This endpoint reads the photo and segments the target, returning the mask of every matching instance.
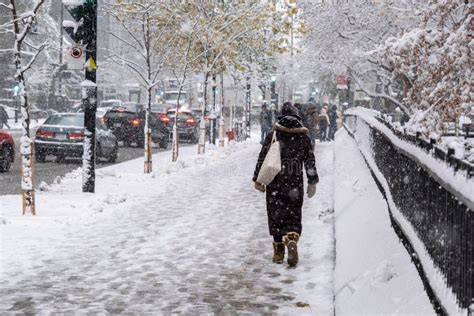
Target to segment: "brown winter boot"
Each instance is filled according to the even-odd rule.
[[[281,264],[284,260],[285,250],[285,245],[282,243],[284,242],[273,242],[273,248],[274,252],[273,257],[273,263]]]
[[[299,234],[295,232],[290,232],[285,235],[283,239],[284,244],[285,244],[288,249],[288,256],[287,260],[288,264],[291,268],[296,266],[298,262],[298,258],[297,243],[299,239]]]

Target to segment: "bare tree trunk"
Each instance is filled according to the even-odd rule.
[[[219,147],[224,147],[225,142],[224,117],[224,75],[225,74],[221,73],[221,78],[220,82],[221,88],[221,100],[219,126]]]
[[[32,141],[30,137],[30,121],[28,101],[25,82],[24,73],[27,69],[23,69],[22,63],[21,48],[22,43],[31,27],[31,22],[24,27],[20,32],[19,19],[15,0],[10,0],[10,8],[12,15],[15,38],[14,47],[14,60],[16,72],[15,79],[20,88],[20,96],[22,120],[22,134],[20,142],[21,168],[22,207],[23,214],[30,213],[36,216],[35,201],[35,197],[33,177],[33,156]],[[44,1],[37,2],[33,11],[35,15],[38,9]],[[30,63],[34,61],[37,55],[33,57]]]
[[[209,73],[207,72],[205,73],[204,88],[204,95],[203,99],[204,99],[202,107],[202,115],[200,123],[200,132],[198,148],[198,154],[204,154],[205,152],[205,140],[206,136],[205,117],[205,113],[208,100],[208,96],[207,92],[208,84]]]
[[[177,161],[179,154],[179,140],[177,128],[177,119],[178,111],[176,111],[176,115],[175,120],[173,127],[172,149],[172,161],[175,162]]]
[[[175,118],[173,127],[172,156],[172,161],[175,162],[178,160],[179,154],[179,137],[177,129],[177,123],[179,111],[179,104],[182,91],[184,83],[186,79],[186,75],[183,76],[183,80],[180,84],[178,94],[176,107]]]
[[[216,89],[217,85],[216,80],[216,76],[217,75],[213,74],[212,79],[212,103],[213,101],[212,107],[212,111],[210,117],[210,142],[215,145],[216,143],[216,93]]]
[[[234,93],[234,97],[235,97],[233,106],[232,108],[231,121],[230,125],[232,130],[234,130],[235,126],[236,116],[236,112],[238,104],[238,92],[236,80],[234,77],[234,88],[233,86]]]
[[[144,139],[144,173],[152,173],[152,144],[150,122],[151,114],[152,92],[153,88],[151,84],[152,80],[152,74],[151,69],[152,65],[151,56],[150,37],[151,39],[150,26],[150,18],[147,12],[143,15],[144,38],[144,45],[146,52],[147,78],[148,79],[147,86],[147,107],[145,116]]]
[[[22,134],[20,143],[21,165],[21,172],[22,202],[23,214],[30,213],[36,216],[35,201],[35,195],[33,177],[34,172],[33,167],[33,156],[32,141],[30,137],[30,122],[29,109],[23,75],[22,75],[17,80],[18,83],[22,90],[21,95],[22,130]]]
[[[152,173],[152,143],[150,123],[151,113],[151,109],[152,87],[148,87],[147,92],[147,107],[145,117],[144,138],[145,136],[144,147],[144,173]]]

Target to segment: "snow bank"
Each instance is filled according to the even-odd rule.
[[[455,172],[447,163],[436,158],[428,154],[422,149],[412,144],[406,142],[400,139],[387,127],[374,118],[379,112],[359,107],[347,110],[345,114],[355,115],[361,118],[371,127],[383,133],[394,145],[414,158],[432,175],[440,180],[444,184],[446,189],[456,196],[468,207],[474,211],[474,178],[468,179],[464,172]],[[370,140],[366,137],[359,137],[361,141],[367,142]],[[371,149],[368,143],[363,146],[367,150]]]
[[[345,130],[340,130],[336,136],[335,189],[335,214],[336,264],[334,276],[336,315],[374,314],[395,315],[436,315],[425,291],[421,280],[415,267],[411,262],[411,258],[393,230],[391,226],[387,205],[371,175],[355,143]]]
[[[436,267],[427,250],[423,242],[421,241],[411,223],[405,218],[396,205],[392,197],[389,184],[384,177],[373,158],[370,143],[370,127],[377,128],[387,135],[394,144],[403,150],[411,154],[423,164],[432,168],[431,172],[441,178],[445,184],[448,183],[453,187],[447,188],[453,190],[454,187],[465,192],[469,192],[474,190],[473,180],[468,180],[460,174],[454,174],[448,166],[423,152],[423,151],[415,146],[402,141],[395,136],[390,130],[374,119],[373,112],[362,109],[357,109],[354,111],[350,111],[363,119],[368,124],[359,124],[354,135],[359,149],[382,186],[386,193],[387,201],[394,218],[412,245],[420,261],[426,276],[429,281],[430,285],[441,304],[449,314],[456,315],[467,315],[467,311],[460,309],[456,302],[456,297],[448,286],[443,273]],[[472,199],[474,195],[466,195],[465,199]],[[460,187],[463,182],[466,187]]]

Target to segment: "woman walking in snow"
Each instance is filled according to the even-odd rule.
[[[260,169],[272,142],[273,133],[269,133],[264,141],[255,170],[253,179],[256,189],[262,192],[266,192],[267,211],[269,231],[273,238],[273,263],[284,263],[285,245],[288,250],[288,264],[293,268],[298,262],[297,244],[302,230],[302,209],[304,193],[303,164],[305,168],[308,180],[307,195],[310,199],[316,194],[316,185],[319,180],[315,164],[315,159],[308,131],[302,124],[297,109],[287,101],[282,107],[282,115],[272,129],[276,134],[276,140],[280,142],[281,154],[281,170],[268,186],[256,182]]]

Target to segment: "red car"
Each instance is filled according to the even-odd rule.
[[[11,165],[14,161],[15,153],[15,145],[13,139],[13,137],[7,131],[3,130],[0,129],[0,172],[6,172],[10,170]]]

